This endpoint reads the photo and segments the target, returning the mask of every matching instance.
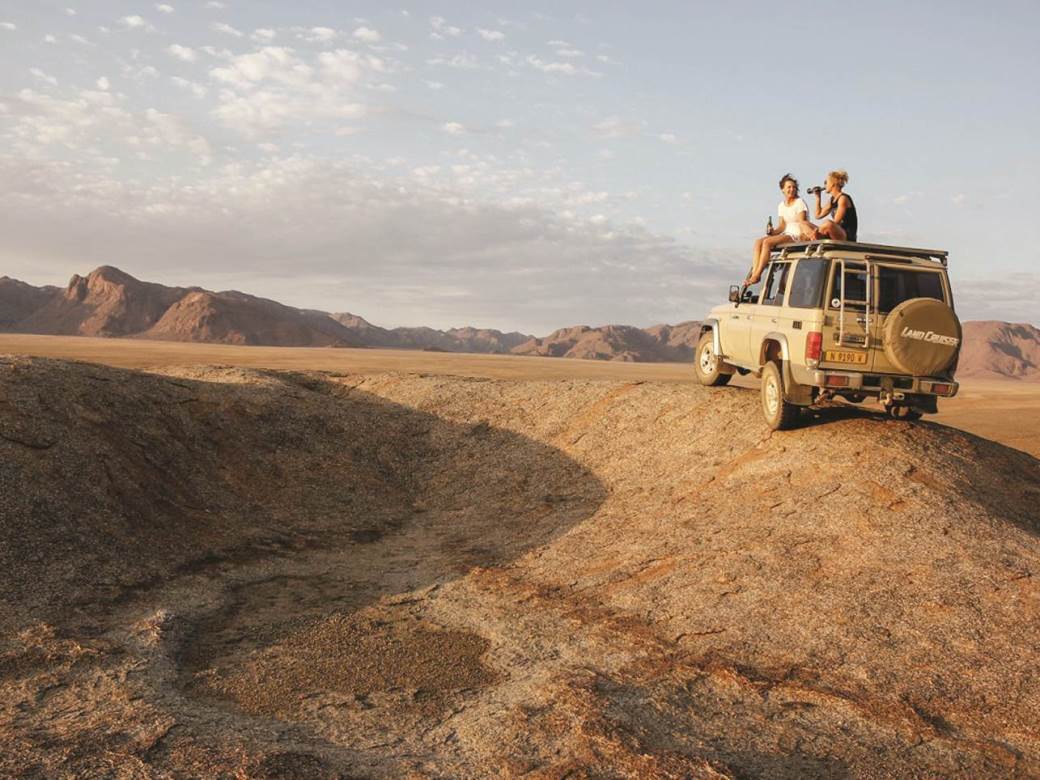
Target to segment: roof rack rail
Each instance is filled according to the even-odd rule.
[[[940,250],[883,245],[825,239],[821,240],[783,244],[775,251],[779,252],[780,257],[785,257],[794,252],[800,252],[807,256],[812,254],[819,255],[828,250],[849,250],[868,253],[874,255],[907,256],[937,261],[946,267],[948,262],[948,252]]]

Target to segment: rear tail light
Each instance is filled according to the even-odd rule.
[[[819,361],[821,353],[822,347],[823,336],[821,332],[808,332],[806,336],[805,356],[806,360]]]
[[[949,395],[952,390],[952,386],[949,384],[937,384],[933,383],[931,388],[933,393],[940,395]]]
[[[831,387],[846,387],[849,383],[849,377],[842,375],[826,375],[824,385]]]

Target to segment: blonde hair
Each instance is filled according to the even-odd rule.
[[[830,171],[827,176],[835,181],[839,186],[842,190],[847,183],[849,178],[848,173],[844,170],[839,169],[839,170]]]

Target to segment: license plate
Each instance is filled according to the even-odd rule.
[[[867,354],[863,352],[832,351],[825,351],[824,360],[828,362],[846,364],[865,365],[867,361]]]

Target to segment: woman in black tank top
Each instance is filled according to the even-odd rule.
[[[848,175],[843,169],[828,173],[825,183],[825,188],[830,196],[830,201],[826,207],[822,206],[820,193],[816,191],[816,218],[832,217],[819,225],[818,231],[819,237],[840,241],[858,241],[858,218],[855,205],[849,195],[843,193],[843,189],[848,180]]]

